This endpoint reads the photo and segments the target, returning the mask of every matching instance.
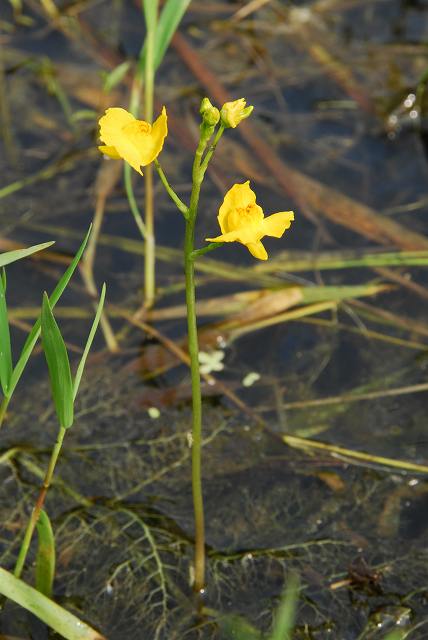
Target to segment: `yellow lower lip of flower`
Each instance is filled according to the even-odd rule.
[[[105,155],[113,159],[121,159],[121,157],[114,146],[105,146],[101,145],[99,146],[98,147],[99,151]]]
[[[264,236],[280,238],[289,227],[294,219],[293,211],[279,212],[264,218],[263,210],[256,203],[256,197],[248,182],[241,184],[235,184],[226,194],[219,211],[218,219],[222,234],[214,238],[206,238],[207,241],[216,242],[239,242],[245,245],[254,257],[261,260],[266,260],[268,255],[261,241]]]
[[[116,159],[120,158],[126,161],[138,172],[142,175],[141,167],[150,164],[161,152],[167,132],[167,114],[164,106],[160,115],[152,125],[142,120],[137,120],[131,113],[121,108],[115,107],[107,109],[105,115],[101,117],[99,123],[101,141],[105,144],[98,147],[102,153]]]

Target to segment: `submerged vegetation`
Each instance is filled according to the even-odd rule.
[[[4,152],[0,190],[0,385],[0,488],[0,638],[56,635],[73,640],[173,639],[262,640],[421,640],[427,636],[427,472],[425,417],[427,336],[425,270],[428,264],[426,216],[426,50],[420,25],[428,22],[427,10],[409,2],[317,0],[299,5],[268,0],[213,2],[181,0],[122,2],[10,0],[0,10],[0,124]]]

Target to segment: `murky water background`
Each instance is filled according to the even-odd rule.
[[[255,630],[268,631],[290,570],[297,570],[302,581],[295,638],[379,639],[398,624],[414,640],[426,638],[428,625],[427,521],[428,489],[425,475],[330,455],[327,451],[290,449],[279,438],[284,433],[418,464],[427,462],[426,391],[412,387],[426,383],[426,267],[319,269],[324,254],[361,258],[373,251],[426,250],[426,119],[423,90],[415,104],[419,80],[427,67],[428,6],[423,2],[321,0],[312,4],[271,2],[246,18],[236,19],[239,2],[194,2],[157,75],[157,99],[170,113],[171,130],[161,162],[183,200],[190,194],[189,176],[200,98],[218,92],[208,73],[234,98],[245,96],[255,109],[251,127],[292,173],[278,175],[239,129],[224,136],[203,191],[198,232],[200,246],[217,228],[216,215],[225,191],[235,182],[250,178],[266,213],[294,208],[297,222],[282,241],[268,241],[269,272],[239,245],[217,251],[199,274],[199,300],[223,299],[200,315],[202,349],[224,349],[224,370],[213,374],[226,388],[205,385],[204,465],[209,573],[206,601],[214,616],[202,621],[194,619],[188,575],[192,552],[192,517],[189,450],[190,396],[188,373],[155,339],[129,327],[120,356],[108,356],[101,335],[83,386],[75,425],[70,433],[47,504],[59,545],[55,598],[100,629],[111,640],[127,638],[243,638],[229,631],[229,614],[243,616]],[[65,3],[60,23],[47,22],[37,2],[28,2],[14,21],[9,4],[1,5],[3,151],[1,163],[2,186],[18,184],[0,199],[2,250],[7,250],[5,239],[30,244],[54,238],[61,257],[73,255],[93,216],[96,178],[103,163],[96,150],[96,118],[111,104],[127,106],[129,88],[125,81],[106,96],[102,89],[105,72],[139,51],[143,29],[138,5],[118,2]],[[1,467],[1,565],[10,568],[56,431],[41,354],[35,356],[10,408],[9,421],[1,433],[1,450],[18,449]],[[127,325],[116,309],[135,311],[141,299],[142,250],[120,180],[108,201],[96,266],[96,282],[107,281],[112,324],[119,333]],[[159,301],[150,319],[159,332],[180,343],[185,335],[181,265],[182,220],[159,187],[156,208]],[[250,301],[237,311],[237,293],[302,284],[315,296],[316,287],[391,283],[377,296],[344,301],[337,309],[256,329],[255,321],[275,317],[276,309],[269,297],[262,317]],[[54,259],[22,262],[7,269],[16,353],[45,289],[51,290],[65,267]],[[91,303],[78,276],[58,306],[58,317],[71,349],[79,349],[89,325]],[[0,632],[25,638],[46,638],[46,630],[9,604],[0,619]],[[369,229],[358,205],[370,206],[377,225]],[[185,59],[189,44],[202,66],[201,73]],[[302,173],[334,191],[317,191],[314,185],[299,181]],[[249,372],[261,376],[249,387],[242,383]],[[392,240],[388,220],[401,225]],[[159,408],[159,419],[149,418],[149,407]],[[234,331],[221,323],[232,315]],[[136,183],[137,198],[142,202],[142,185]],[[243,412],[230,392],[247,405]]]

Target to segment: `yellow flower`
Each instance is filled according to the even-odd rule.
[[[165,107],[162,108],[162,112],[153,125],[142,120],[138,120],[130,113],[122,108],[115,107],[107,109],[105,115],[101,117],[99,121],[101,141],[106,144],[98,147],[102,153],[116,159],[122,158],[127,162],[138,172],[143,175],[140,167],[150,164],[159,154],[162,149],[167,132],[167,116]]]
[[[269,236],[280,238],[289,227],[294,219],[293,211],[275,213],[265,218],[263,211],[260,206],[256,204],[256,195],[251,189],[248,181],[242,184],[235,184],[226,194],[219,210],[218,219],[222,233],[219,237],[205,239],[212,242],[232,242],[237,241],[245,245],[253,256],[261,260],[265,260],[269,257],[261,241],[264,236]]]
[[[226,102],[223,106],[220,113],[223,125],[227,128],[235,128],[241,121],[249,116],[252,112],[254,108],[253,106],[246,107],[246,100],[243,98],[230,102]]]

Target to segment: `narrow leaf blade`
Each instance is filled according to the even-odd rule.
[[[55,539],[50,520],[46,512],[42,509],[37,524],[38,543],[36,559],[35,582],[36,589],[41,593],[50,598],[52,597],[53,583],[55,572],[56,557],[55,548]]]
[[[48,242],[32,246],[28,248],[10,251],[4,253],[0,255],[0,267],[3,267],[11,263],[29,256],[50,246],[54,244],[54,241]]]
[[[104,92],[108,93],[123,80],[131,65],[131,61],[124,61],[113,69],[111,72],[107,74],[105,79],[103,88]]]
[[[158,2],[153,2],[153,0],[143,0],[143,9],[147,30],[152,30],[157,20]]]
[[[106,290],[106,286],[104,282],[102,289],[96,312],[96,314],[89,333],[85,348],[78,366],[73,387],[73,402],[77,395],[87,358],[91,347],[100,321],[105,299]]]
[[[291,573],[288,579],[286,588],[282,599],[275,617],[275,623],[270,640],[291,640],[296,612],[300,583],[299,578],[297,574]]]
[[[167,49],[189,5],[191,0],[167,0],[160,15],[157,27],[155,45],[154,64],[155,70],[161,64]]]
[[[73,388],[69,361],[67,351],[61,333],[53,315],[49,302],[49,299],[45,291],[43,299],[41,321],[42,344],[48,366],[52,394],[60,427],[67,429],[73,424]]]
[[[18,604],[35,615],[52,629],[68,640],[106,640],[102,635],[72,614],[24,582],[14,577],[12,573],[0,568],[0,593]]]
[[[39,318],[34,325],[25,343],[18,361],[13,371],[11,378],[7,396],[10,398],[23,372],[34,347],[40,334],[41,327]],[[52,293],[49,300],[51,308],[53,309],[69,282],[77,266],[85,248],[91,231],[92,225],[91,225],[73,260],[65,272]]]
[[[10,335],[6,299],[6,289],[5,285],[6,281],[5,272],[3,271],[0,278],[0,379],[1,385],[4,395],[7,395],[12,374],[12,361]]]

